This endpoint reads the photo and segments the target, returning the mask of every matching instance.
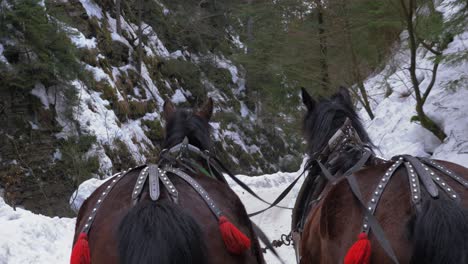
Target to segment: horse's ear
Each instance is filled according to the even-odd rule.
[[[166,122],[172,117],[176,110],[176,109],[173,103],[169,100],[165,100],[163,108],[163,118],[164,118]]]
[[[213,112],[213,102],[212,98],[209,97],[208,99],[196,114],[208,120],[210,120],[212,116]]]
[[[302,95],[302,100],[304,104],[310,112],[311,111],[315,108],[316,103],[315,101],[306,90],[305,88],[301,87]]]
[[[351,97],[351,95],[348,89],[342,86],[341,85],[337,92],[335,95],[334,94],[332,98],[334,98],[338,99],[347,104],[351,106],[353,105]]]

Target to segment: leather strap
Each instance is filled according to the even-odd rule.
[[[405,166],[407,170],[407,173],[408,177],[411,196],[411,200],[418,210],[419,210],[421,206],[421,202],[422,198],[420,185],[418,176],[415,172],[413,166],[408,162],[404,162]]]
[[[370,214],[374,215],[378,204],[385,190],[385,189],[395,172],[403,162],[403,158],[401,158],[395,162],[384,174],[384,175],[379,182],[374,191],[372,194],[371,199],[367,204],[367,210],[368,210]],[[368,224],[368,218],[364,216],[364,222],[362,228],[362,232],[368,233],[370,230],[370,228]]]
[[[142,192],[143,188],[144,185],[148,176],[148,171],[149,167],[147,166],[141,170],[138,177],[133,190],[132,195],[132,200],[134,205],[137,203]]]
[[[467,189],[468,189],[468,181],[464,179],[464,178],[452,171],[441,165],[433,160],[425,158],[421,158],[422,161],[427,164],[446,175],[450,177],[462,185]]]
[[[418,175],[420,180],[429,194],[431,196],[434,198],[438,197],[439,192],[437,187],[435,183],[434,183],[430,174],[427,167],[423,167],[422,163],[416,158],[408,155],[404,155],[403,157],[408,161],[409,161]]]
[[[178,169],[176,169],[172,167],[166,167],[162,170],[169,172],[170,172],[184,180],[186,182],[198,193],[208,206],[212,212],[216,217],[218,219],[222,214],[221,210],[219,208],[211,198],[203,187],[191,177],[189,175],[182,171]]]
[[[149,189],[150,197],[153,201],[157,201],[159,199],[160,193],[159,182],[160,174],[159,169],[157,165],[151,164],[147,167],[149,168],[148,172],[149,176]]]
[[[349,185],[355,198],[360,202],[360,206],[363,208],[365,216],[368,218],[368,222],[373,231],[376,238],[384,250],[394,263],[399,264],[398,260],[392,248],[390,242],[386,238],[385,234],[382,228],[375,217],[370,212],[366,207],[358,184],[356,179],[354,173],[362,167],[367,161],[371,155],[371,151],[366,151],[362,158],[357,162],[354,166],[344,173],[344,176],[348,182]]]
[[[285,263],[284,262],[279,256],[279,255],[270,241],[264,232],[252,221],[251,222],[253,229],[254,232],[257,236],[262,242],[275,256],[281,263]]]

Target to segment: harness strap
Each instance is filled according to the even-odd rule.
[[[134,206],[138,201],[141,195],[143,188],[144,185],[148,176],[148,171],[149,167],[145,167],[145,168],[141,170],[139,174],[133,190],[132,193],[132,200]]]
[[[259,214],[264,212],[269,209],[276,206],[281,208],[285,209],[284,207],[280,206],[277,206],[287,195],[295,185],[303,174],[305,173],[303,172],[288,186],[287,187],[267,208],[257,211],[253,213],[248,214],[249,217],[251,217]],[[292,209],[290,208],[285,208],[287,209]],[[260,199],[263,201],[263,199],[259,198]],[[266,203],[270,204],[267,202],[266,202]]]
[[[222,213],[218,206],[215,203],[211,198],[203,187],[191,177],[189,175],[182,171],[178,169],[176,169],[172,167],[164,167],[163,171],[165,171],[170,172],[184,180],[186,182],[198,193],[208,206],[218,220],[220,216],[221,218]]]
[[[374,191],[372,194],[371,199],[368,203],[367,205],[367,209],[370,213],[370,214],[374,215],[378,204],[385,190],[385,189],[395,172],[403,162],[403,158],[400,158],[386,171],[384,175],[379,182]],[[362,232],[365,232],[367,235],[370,230],[370,228],[368,224],[368,218],[364,216],[364,222],[362,228]]]
[[[372,215],[365,205],[359,186],[355,177],[354,173],[362,167],[367,161],[371,155],[371,151],[365,151],[365,153],[361,159],[352,167],[343,174],[348,183],[351,189],[354,196],[358,200],[361,207],[363,208],[365,216],[368,218],[369,225],[373,230],[376,238],[384,250],[394,263],[399,264],[398,260],[393,250],[389,241],[387,240],[384,232],[374,215]]]
[[[251,214],[249,214],[249,217],[259,214],[275,206],[279,208],[292,210],[292,208],[282,206],[278,206],[278,204],[289,192],[292,188],[297,183],[298,179],[302,176],[304,172],[295,179],[281,194],[277,197],[273,203],[271,203],[265,200],[259,196],[249,187],[243,182],[234,175],[215,157],[211,158],[216,162],[211,164],[215,166],[216,167],[221,167],[223,171],[225,171],[228,176],[241,187],[254,197],[263,202],[270,205],[269,207]]]
[[[434,161],[430,159],[424,158],[420,158],[420,160],[427,164],[446,175],[450,177],[462,185],[467,189],[468,189],[468,181],[464,179],[464,178],[452,171],[439,164],[439,163]]]
[[[284,262],[279,256],[279,255],[270,241],[264,232],[252,221],[251,222],[253,229],[254,232],[257,236],[265,245],[275,256],[281,263],[285,263]]]
[[[114,187],[126,174],[128,172],[134,168],[132,168],[128,170],[125,170],[114,175],[113,178],[108,181],[110,183],[106,188],[101,194],[90,214],[86,221],[86,223],[81,232],[84,233],[88,234],[93,222],[100,207],[102,203],[110,192]]]
[[[149,168],[148,172],[149,176],[149,191],[151,200],[156,201],[159,199],[160,193],[159,183],[160,175],[161,177],[160,171],[157,165],[151,164],[147,167]]]
[[[423,165],[417,158],[407,155],[402,156],[409,162],[411,163],[411,164],[414,168],[425,188],[430,195],[431,196],[435,198],[438,197],[439,192],[437,187],[435,183],[434,183],[427,167],[423,167]]]
[[[421,202],[422,198],[420,185],[419,181],[419,177],[416,175],[414,170],[412,166],[409,162],[404,162],[405,166],[407,170],[407,172],[409,183],[411,196],[411,200],[418,210],[420,210],[421,206]]]

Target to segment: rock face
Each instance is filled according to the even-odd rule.
[[[92,177],[104,178],[115,172],[135,165],[154,161],[160,150],[159,146],[163,139],[163,122],[160,113],[165,99],[170,99],[180,107],[200,105],[209,96],[215,100],[215,113],[212,121],[213,145],[212,151],[236,173],[259,174],[281,170],[296,171],[302,159],[299,115],[281,117],[290,121],[283,124],[263,122],[257,116],[261,108],[261,101],[254,105],[249,103],[244,71],[230,56],[236,52],[243,51],[244,47],[230,25],[211,20],[198,25],[196,21],[192,28],[184,24],[179,9],[182,1],[164,3],[159,1],[122,1],[120,16],[121,32],[117,32],[116,8],[113,1],[71,0],[70,1],[23,1],[21,4],[11,1],[3,9],[7,16],[6,24],[9,26],[0,29],[0,78],[7,84],[1,88],[0,120],[7,125],[0,127],[0,187],[5,189],[5,200],[13,205],[22,205],[37,212],[51,215],[70,215],[67,202],[74,188],[83,181]],[[194,19],[212,12],[214,7],[207,5],[192,7]],[[140,15],[137,4],[141,2],[144,6]],[[202,32],[193,32],[195,24]],[[18,15],[20,11],[27,15]]]

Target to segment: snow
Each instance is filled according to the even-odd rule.
[[[43,84],[39,83],[36,83],[34,89],[31,90],[31,94],[32,94],[39,98],[45,109],[49,109],[49,105],[53,102],[53,96],[49,94],[48,96],[46,89]]]
[[[183,93],[180,89],[177,89],[174,94],[171,98],[171,101],[176,104],[182,103],[187,101],[187,100]]]
[[[70,33],[69,35],[71,40],[75,45],[75,46],[79,48],[83,48],[92,49],[97,47],[96,37],[93,37],[89,39],[84,36],[84,34],[75,28],[68,26],[63,25],[65,26]]]
[[[5,58],[3,54],[4,50],[4,47],[1,43],[0,46],[0,62],[7,64],[8,64],[8,62],[6,58]]]
[[[103,17],[102,13],[102,9],[95,3],[91,0],[80,0],[80,1],[86,12],[90,17],[96,17],[99,19],[101,19]]]
[[[19,208],[15,211],[0,198],[0,264],[25,264],[58,263],[68,263],[70,254],[74,231],[75,219],[54,217],[52,218],[32,213],[26,210]]]
[[[411,117],[416,115],[415,108],[415,96],[412,92],[411,87],[412,86],[408,70],[408,61],[409,55],[406,42],[407,33],[403,32],[401,36],[402,44],[396,48],[394,56],[384,70],[375,74],[365,81],[365,85],[372,100],[372,108],[376,119],[370,120],[365,111],[361,109],[360,114],[364,119],[366,128],[374,144],[378,146],[382,156],[386,159],[398,154],[407,154],[448,160],[468,167],[468,114],[468,105],[465,100],[468,96],[468,91],[466,87],[468,78],[468,62],[465,61],[457,64],[442,63],[439,67],[436,82],[424,106],[425,113],[440,126],[448,137],[442,143],[431,133],[415,122],[411,122]],[[423,92],[430,82],[431,77],[430,72],[432,65],[432,57],[430,53],[419,52],[417,57],[418,67],[417,75]],[[466,50],[468,38],[468,30],[462,34],[456,36],[443,53],[447,55]],[[445,1],[438,8],[444,11],[451,1]],[[394,91],[390,96],[385,97],[385,91],[390,88]],[[459,86],[450,88],[450,84],[459,82]]]

